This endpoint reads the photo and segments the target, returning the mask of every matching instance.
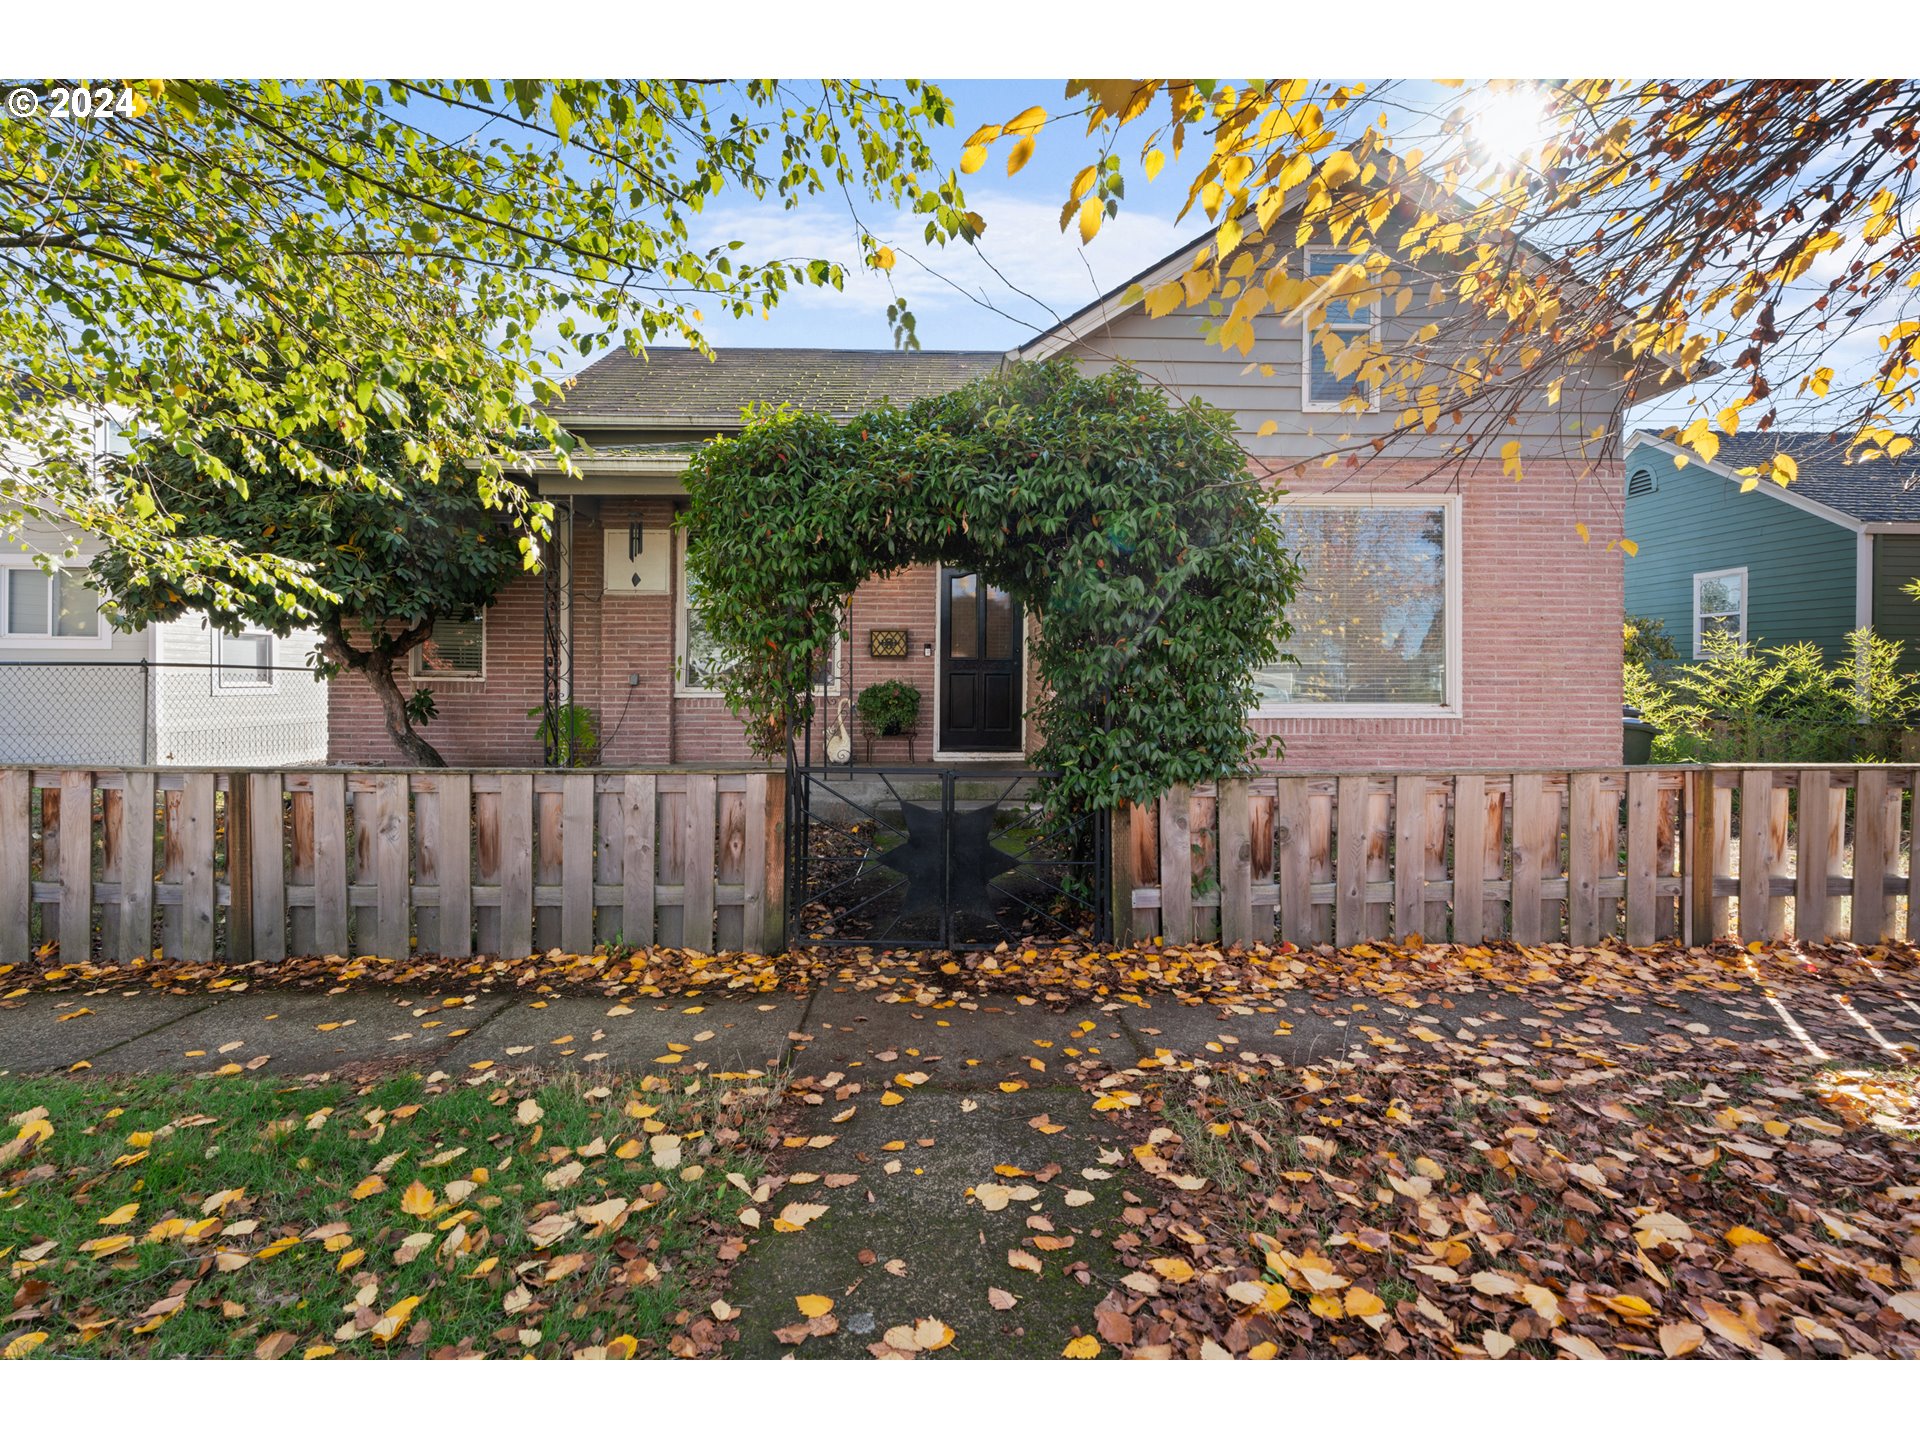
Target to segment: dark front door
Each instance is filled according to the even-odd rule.
[[[941,575],[939,652],[941,705],[938,746],[944,752],[1019,752],[1021,748],[1021,620],[1019,606],[1007,592],[990,585],[976,573],[943,568]]]

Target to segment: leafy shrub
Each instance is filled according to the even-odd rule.
[[[871,733],[882,736],[901,735],[916,727],[922,695],[918,689],[900,680],[887,680],[868,686],[859,693],[856,704],[861,720]]]
[[[551,723],[543,714],[543,707],[537,706],[526,711],[529,718],[541,717],[536,733],[544,753],[551,755],[556,764],[573,768],[591,766],[597,762],[600,740],[595,715],[589,707],[570,703],[559,706]]]
[[[1258,698],[1253,671],[1284,657],[1286,608],[1300,575],[1269,512],[1271,483],[1251,471],[1229,414],[1196,400],[1178,405],[1129,368],[1088,375],[1059,360],[1017,365],[901,410],[882,405],[843,424],[818,413],[759,409],[742,431],[700,447],[688,468],[687,560],[705,625],[729,663],[720,683],[757,751],[771,756],[810,712],[814,658],[833,644],[842,607],[862,580],[920,563],[947,562],[1011,593],[1040,622],[1030,652],[1041,685],[1027,714],[1045,738],[1035,760],[1048,813],[1075,814],[1240,772],[1277,743],[1245,723]]]
[[[1625,663],[1630,664],[1650,668],[1679,661],[1680,654],[1663,621],[1655,617],[1626,616],[1623,627],[1623,646]]]
[[[1775,762],[1838,763],[1893,759],[1902,730],[1920,702],[1920,680],[1900,670],[1901,645],[1862,629],[1849,634],[1846,655],[1830,664],[1819,646],[1806,642],[1761,649],[1718,634],[1707,636],[1705,658],[1656,676],[1648,664],[1629,659],[1624,668],[1624,700],[1660,729],[1654,743],[1655,762]]]

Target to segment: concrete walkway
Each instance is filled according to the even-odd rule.
[[[370,987],[329,995],[307,990],[257,990],[246,994],[32,993],[0,1003],[0,1075],[65,1071],[84,1063],[97,1073],[216,1071],[231,1064],[282,1076],[405,1068],[474,1073],[492,1066],[713,1072],[845,1066],[890,1046],[962,1055],[988,1068],[1047,1034],[1062,1046],[1075,1034],[1117,1069],[1159,1050],[1288,1065],[1438,1046],[1521,1057],[1548,1035],[1609,1048],[1672,1052],[1708,1043],[1763,1046],[1811,1060],[1896,1062],[1920,1041],[1920,1000],[1894,991],[1862,1000],[1810,984],[1783,996],[1752,987],[1720,995],[1692,992],[1655,999],[1608,999],[1570,985],[1517,996],[1491,987],[1468,996],[1434,996],[1420,1009],[1322,985],[1251,1004],[1190,1004],[1160,995],[1147,1003],[1084,1003],[1059,1010],[1008,995],[977,996],[946,1004],[920,1004],[909,990],[826,985],[809,992],[614,1001],[604,997],[441,996]]]

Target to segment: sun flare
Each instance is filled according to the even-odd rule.
[[[1504,88],[1486,90],[1469,112],[1468,129],[1471,140],[1494,164],[1511,165],[1534,154],[1553,129],[1550,105],[1544,92],[1532,85],[1520,84]]]

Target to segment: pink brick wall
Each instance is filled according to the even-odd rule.
[[[475,681],[436,679],[430,682],[440,714],[422,733],[451,764],[474,766],[536,765],[541,758],[533,720],[524,714],[540,700],[542,653],[542,590],[538,576],[522,576],[506,587],[486,616],[485,680]],[[329,684],[329,759],[342,764],[397,764],[400,756],[388,737],[378,701],[362,677],[348,673]],[[403,664],[396,666],[403,694],[413,688]]]
[[[1463,712],[1459,719],[1261,719],[1254,728],[1284,738],[1286,770],[1619,764],[1620,626],[1623,602],[1622,556],[1606,544],[1618,536],[1622,476],[1617,465],[1584,477],[1571,465],[1533,462],[1517,484],[1489,464],[1446,482],[1425,478],[1418,469],[1372,467],[1341,484],[1342,471],[1316,471],[1284,481],[1294,493],[1457,492],[1462,495]],[[741,728],[719,698],[673,695],[674,610],[672,596],[602,594],[603,529],[639,521],[658,531],[672,519],[669,500],[609,498],[594,518],[578,515],[574,548],[575,698],[597,712],[606,765],[750,759]],[[535,576],[510,585],[488,614],[486,680],[434,682],[441,715],[425,732],[451,764],[537,765],[536,721],[525,716],[541,694],[541,585]],[[920,567],[862,585],[853,602],[851,638],[841,660],[847,700],[878,679],[902,678],[922,692],[922,719],[914,755],[927,760],[934,744],[934,663],[921,652],[935,638],[937,590],[934,567]],[[342,677],[331,689],[332,758],[342,763],[393,763],[396,758],[370,692],[356,677]],[[872,659],[867,638],[874,628],[907,628],[910,654],[904,662]],[[877,762],[905,761],[903,742],[882,739],[872,751]],[[865,738],[855,718],[856,757],[865,760]],[[1584,520],[1593,539],[1581,542],[1575,522]]]
[[[575,701],[594,710],[600,728],[603,763],[609,766],[751,760],[742,727],[718,696],[676,694],[673,679],[675,610],[680,580],[676,553],[671,595],[608,595],[603,592],[604,533],[639,521],[654,533],[672,523],[671,500],[608,498],[593,517],[582,511],[575,518],[573,556],[573,656]],[[452,765],[539,765],[538,721],[524,713],[541,701],[542,585],[538,576],[524,576],[506,588],[487,615],[485,680],[433,680],[439,716],[423,733]],[[933,661],[921,652],[935,640],[935,571],[923,566],[865,584],[855,595],[851,636],[842,651],[842,671],[857,754],[864,761],[867,741],[851,704],[859,689],[883,679],[900,678],[922,691],[922,719],[913,754],[924,761],[932,750]],[[331,759],[342,764],[393,764],[399,761],[370,688],[356,676],[342,676],[330,689]],[[910,654],[904,661],[871,658],[869,634],[876,628],[907,628]],[[883,738],[872,749],[875,762],[902,762],[908,754],[904,740]],[[817,754],[835,704],[834,696],[814,728]]]
[[[1285,758],[1271,767],[1296,771],[1354,768],[1540,767],[1621,763],[1621,643],[1623,555],[1607,543],[1619,539],[1624,480],[1617,461],[1588,476],[1571,463],[1529,462],[1519,483],[1503,477],[1497,462],[1477,467],[1456,480],[1426,478],[1421,467],[1371,467],[1341,484],[1339,470],[1316,470],[1284,481],[1293,494],[1458,493],[1462,496],[1463,702],[1460,719],[1262,719],[1255,729],[1283,737]],[[1584,521],[1592,538],[1583,544],[1574,527]]]

